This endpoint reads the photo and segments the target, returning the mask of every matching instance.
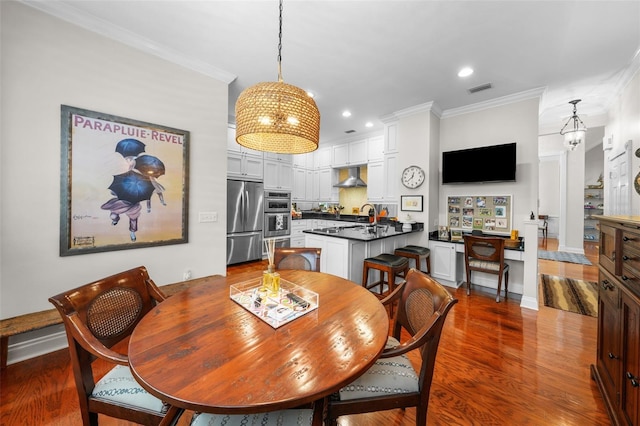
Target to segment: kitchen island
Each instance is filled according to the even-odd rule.
[[[401,231],[388,224],[379,224],[375,225],[357,225],[335,226],[323,228],[304,230],[306,247],[317,247],[322,249],[320,271],[336,275],[350,280],[361,285],[362,280],[363,266],[364,259],[383,253],[393,253],[395,249],[410,244],[416,244],[422,231],[422,226],[416,226],[410,231]],[[375,281],[374,274],[370,274],[370,282]]]

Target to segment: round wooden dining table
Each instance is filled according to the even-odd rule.
[[[377,360],[385,345],[389,330],[388,313],[375,295],[353,282],[325,273],[294,270],[281,270],[281,278],[318,294],[318,308],[276,329],[230,299],[230,285],[257,278],[254,272],[226,277],[216,276],[196,279],[189,288],[166,299],[144,317],[131,335],[128,354],[132,373],[142,386],[153,395],[173,405],[190,410],[224,414],[256,413],[290,408],[313,402],[331,394],[363,374]]]

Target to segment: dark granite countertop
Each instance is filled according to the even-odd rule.
[[[447,239],[445,240],[438,238],[438,231],[434,231],[429,234],[429,240],[436,241],[441,241],[449,243],[460,244],[464,244],[464,240],[453,240]],[[524,239],[519,237],[520,245],[515,247],[507,246],[505,244],[505,250],[524,251]],[[506,236],[491,234],[484,234],[484,236],[491,237],[499,237],[507,239],[510,237]]]
[[[377,224],[374,229],[373,225],[366,225],[344,226],[326,228],[303,230],[304,233],[326,236],[345,239],[361,241],[369,241],[376,240],[423,231],[422,227],[408,231],[396,230],[395,226],[384,224]]]
[[[332,220],[348,222],[363,223],[368,223],[370,218],[366,215],[347,215],[345,214],[337,215],[334,213],[321,212],[307,211],[302,211],[302,217],[293,218],[293,220],[310,219],[317,219]]]

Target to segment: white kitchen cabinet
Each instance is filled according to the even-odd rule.
[[[307,154],[306,153],[304,154],[295,154],[291,155],[292,161],[292,166],[294,167],[298,167],[305,168],[306,166],[306,158]]]
[[[361,283],[363,270],[363,263],[365,258],[375,256],[381,253],[392,253],[395,248],[406,245],[408,239],[405,235],[370,241],[360,241],[305,233],[305,247],[317,247],[322,249],[320,270],[323,272],[333,274],[352,281],[356,283]],[[370,273],[370,279],[374,280],[376,274]],[[344,222],[337,222],[337,224],[344,224]]]
[[[340,144],[332,146],[332,161],[331,165],[334,167],[344,167],[348,165],[349,157],[349,149],[348,144]]]
[[[450,242],[430,240],[429,242],[431,265],[430,275],[435,279],[445,281],[442,283],[449,286],[458,287],[458,276],[461,276],[458,270],[457,259],[457,254],[455,244]]]
[[[292,160],[293,155],[291,154],[276,153],[270,152],[264,152],[264,159],[267,160],[272,160],[285,162],[291,164],[292,164],[293,158]]]
[[[398,161],[398,157],[397,153],[392,153],[384,156],[384,161],[370,162],[367,169],[367,195],[368,201],[391,202],[398,202],[398,183],[400,179],[397,168]]]
[[[228,153],[242,154],[255,157],[263,158],[263,152],[255,150],[249,149],[237,143],[235,139],[235,126],[228,126],[227,139],[227,149]]]
[[[313,152],[306,153],[305,156],[305,166],[306,168],[311,170],[315,169],[315,160],[316,152],[318,151],[311,151]]]
[[[228,126],[227,139],[227,178],[259,181],[263,181],[263,153],[259,151],[248,149],[238,144],[235,140],[235,126]]]
[[[317,200],[325,202],[336,201],[338,197],[338,193],[333,186],[334,176],[335,174],[334,169],[323,169],[319,170],[318,177],[318,196]]]
[[[368,162],[379,161],[383,161],[385,152],[385,144],[384,135],[377,136],[368,138]]]
[[[368,201],[384,201],[385,189],[386,186],[385,181],[385,165],[384,161],[370,162],[367,168],[367,197]]]
[[[319,170],[315,170],[313,171],[312,188],[312,194],[311,201],[318,201],[320,198],[320,172]]]
[[[293,177],[293,181],[292,200],[296,201],[305,200],[306,198],[306,183],[307,171],[305,168],[295,167],[294,165],[292,172]]]
[[[367,139],[356,141],[345,144],[333,145],[333,159],[332,166],[337,168],[340,167],[345,167],[366,164],[367,162],[368,149],[367,144]]]
[[[330,168],[332,161],[332,146],[319,148],[315,153],[314,160],[315,158],[314,165],[314,169]]]
[[[258,157],[237,152],[227,152],[227,177],[248,180],[263,181],[263,161],[262,157]]]
[[[389,202],[397,202],[399,199],[399,193],[400,173],[398,169],[398,153],[390,153],[384,155],[384,180],[385,184],[384,195],[384,201]]]
[[[305,172],[306,176],[305,181],[305,196],[304,200],[308,201],[312,201],[318,199],[313,197],[316,192],[314,190],[314,170],[306,169]]]
[[[305,246],[310,247],[321,248],[321,252],[320,271],[326,273],[332,274],[349,280],[349,250],[350,240],[335,238],[330,238],[309,234],[305,234]]]
[[[385,137],[384,146],[385,154],[398,151],[397,134],[397,127],[398,127],[397,123],[390,123],[385,125],[385,130],[384,139]]]
[[[264,189],[271,189],[292,190],[292,179],[293,173],[291,163],[282,161],[270,160],[264,160]]]
[[[310,219],[299,219],[291,221],[291,226],[290,247],[305,247],[305,233],[303,232],[308,226]]]
[[[349,165],[359,165],[366,164],[368,159],[368,139],[358,141],[350,142],[349,145]]]

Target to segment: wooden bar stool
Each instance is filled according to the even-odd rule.
[[[415,260],[416,269],[420,270],[421,266],[421,260],[425,258],[426,267],[426,271],[424,270],[422,271],[430,275],[430,249],[425,247],[413,245],[408,245],[401,248],[396,249],[394,252],[395,255],[404,257]]]
[[[384,253],[377,256],[364,259],[362,286],[373,292],[379,299],[383,298],[392,292],[395,286],[395,280],[396,276],[400,276],[405,277],[409,269],[409,262],[406,257],[398,256],[392,254]],[[380,280],[367,285],[369,269],[374,269],[380,271]],[[387,281],[383,280],[385,272],[387,275]],[[374,291],[374,289],[379,286],[379,291]],[[385,290],[385,284],[387,284],[387,288]]]

